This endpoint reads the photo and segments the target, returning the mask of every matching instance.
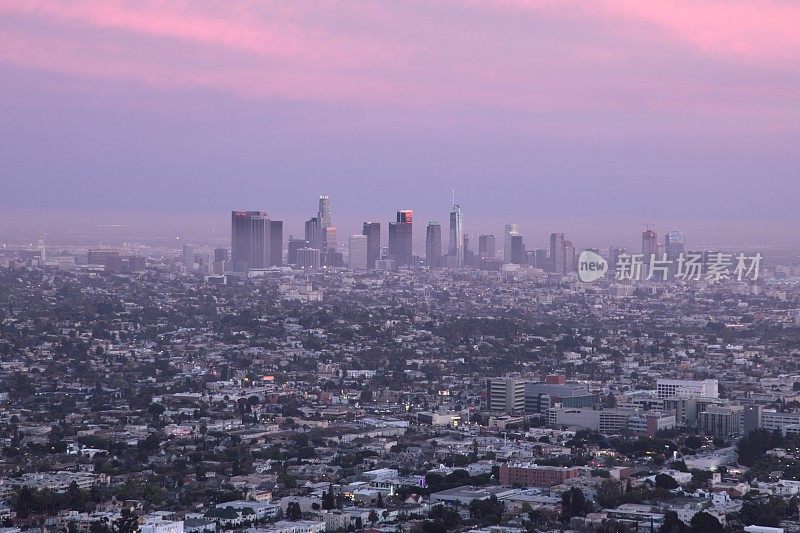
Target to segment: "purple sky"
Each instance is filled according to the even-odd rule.
[[[3,188],[0,223],[35,212],[68,213],[88,222],[199,220],[223,231],[231,208],[265,209],[296,232],[314,211],[319,193],[331,194],[340,235],[356,232],[362,218],[388,222],[397,208],[414,208],[418,223],[434,217],[445,224],[453,186],[464,209],[466,231],[501,233],[504,220],[519,222],[542,246],[549,231],[598,232],[636,233],[644,222],[657,222],[659,233],[676,228],[729,242],[729,232],[795,244],[800,222],[800,3],[793,0],[646,1],[637,0],[553,1],[547,0],[351,2],[146,1],[78,0],[67,2],[0,0],[0,155]]]

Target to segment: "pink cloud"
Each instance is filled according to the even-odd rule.
[[[496,5],[521,11],[554,13],[561,17],[593,19],[602,25],[610,20],[617,31],[634,34],[639,39],[653,39],[651,32],[654,28],[670,39],[686,44],[703,53],[735,60],[741,60],[763,64],[797,66],[800,59],[800,3],[790,0],[672,0],[668,1],[616,0],[599,0],[592,2],[580,0],[564,1],[542,0],[500,0]]]
[[[670,56],[670,66],[704,55],[712,65],[743,61],[746,68],[768,64],[794,71],[800,42],[800,32],[793,31],[793,22],[800,20],[800,4],[746,0],[723,2],[608,0],[594,1],[516,0],[432,3],[234,2],[76,0],[72,2],[0,0],[0,11],[10,15],[0,22],[0,62],[94,80],[101,79],[138,83],[161,89],[200,88],[252,98],[281,98],[302,101],[424,109],[432,113],[480,108],[510,112],[519,111],[591,113],[630,109],[632,105],[651,110],[699,109],[717,113],[741,112],[749,107],[761,114],[764,100],[791,98],[794,89],[784,82],[750,78],[733,83],[697,73],[697,65],[678,72],[658,72],[657,61]],[[551,23],[564,26],[549,31]]]

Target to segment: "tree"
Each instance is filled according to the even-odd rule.
[[[336,505],[334,496],[332,490],[328,491],[323,491],[322,496],[322,510],[329,510],[334,509]]]
[[[789,515],[789,507],[783,498],[773,496],[768,499],[762,501],[747,499],[743,504],[741,511],[742,520],[745,524],[770,527],[778,527],[781,521]]]
[[[620,504],[619,503],[622,495],[622,487],[620,482],[611,478],[607,478],[602,481],[597,490],[597,504],[604,508],[613,508]]]
[[[664,522],[658,533],[688,533],[689,527],[679,519],[677,513],[674,511],[667,511],[664,516]]]
[[[562,517],[567,519],[578,516],[585,516],[590,508],[582,491],[575,487],[573,487],[562,493]]]
[[[88,498],[86,493],[80,489],[75,481],[73,481],[68,488],[65,495],[65,504],[68,509],[72,510],[83,511]]]
[[[104,517],[90,523],[89,528],[89,533],[111,533],[111,529],[108,523],[108,518]]]
[[[660,473],[655,476],[655,484],[656,488],[668,490],[672,490],[678,488],[679,485],[675,479],[671,476],[663,473]]]
[[[382,508],[384,507],[384,503],[382,494],[383,493],[379,492],[377,497],[376,506],[378,508]]]
[[[690,522],[690,533],[724,533],[724,528],[717,518],[710,514],[704,511],[700,511],[693,516]]]
[[[296,521],[302,519],[302,513],[299,502],[289,502],[287,505],[286,518],[291,521]]]
[[[148,413],[152,416],[153,420],[157,421],[164,412],[166,408],[162,404],[158,403],[151,403],[148,407]]]
[[[501,521],[503,510],[503,503],[498,500],[496,496],[493,493],[488,499],[482,500],[475,499],[470,502],[470,516],[474,519],[481,521],[486,521],[492,524],[496,524]]]
[[[762,429],[757,429],[746,436],[741,438],[737,446],[738,462],[745,466],[752,467],[764,456],[765,452],[773,448],[783,445],[783,438],[780,432],[772,432]]]
[[[369,512],[368,518],[369,522],[372,524],[373,528],[377,522],[379,517],[378,516],[374,509],[373,509]]]
[[[121,510],[121,516],[117,520],[113,521],[113,528],[116,533],[134,533],[139,530],[138,517],[129,509],[126,508]]]

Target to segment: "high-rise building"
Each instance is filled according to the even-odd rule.
[[[389,255],[391,259],[394,259],[397,266],[410,266],[412,263],[413,210],[398,210],[396,217],[396,221],[389,224]]]
[[[464,250],[463,217],[460,206],[454,203],[450,215],[450,237],[448,255],[455,258],[455,264],[459,267],[463,266],[464,260]]]
[[[218,247],[214,249],[214,260],[212,270],[213,274],[222,274],[229,268],[230,258],[229,250],[225,248]]]
[[[343,253],[331,248],[327,248],[321,252],[320,259],[321,265],[327,267],[336,268],[340,268],[344,266]]]
[[[318,219],[320,223],[320,227],[325,228],[333,226],[332,219],[331,204],[330,197],[326,195],[321,195],[319,198]]]
[[[658,241],[656,232],[652,229],[648,229],[642,233],[642,252],[643,256],[642,260],[645,265],[649,265],[651,255],[658,255]]]
[[[472,267],[476,266],[476,257],[470,246],[470,239],[468,235],[464,233],[463,238],[463,257],[462,266]]]
[[[484,234],[479,236],[478,250],[478,254],[479,258],[483,259],[488,258],[496,258],[496,249],[495,236],[493,235]]]
[[[322,229],[322,241],[325,249],[335,249],[337,244],[336,231],[336,227],[330,226]]]
[[[368,237],[365,235],[351,235],[349,238],[349,265],[351,269],[359,269],[364,270],[368,268]]]
[[[368,268],[373,269],[375,268],[375,262],[380,259],[381,235],[381,227],[380,222],[364,222],[363,227],[362,234],[367,237],[367,258]]]
[[[335,229],[332,222],[332,214],[330,197],[322,194],[319,198],[319,204],[317,217],[319,237],[318,239],[319,249],[336,248]]]
[[[664,251],[666,253],[668,261],[677,261],[678,257],[685,251],[685,241],[683,232],[677,231],[671,231],[665,234]]]
[[[441,225],[435,221],[429,221],[426,230],[426,262],[429,267],[437,267],[441,266],[442,250],[442,244]]]
[[[269,265],[274,266],[283,266],[283,221],[270,220],[270,242]]]
[[[610,246],[608,250],[608,267],[611,272],[615,272],[618,261],[619,255],[626,252],[624,250],[614,246]]]
[[[192,245],[188,244],[183,244],[182,251],[182,262],[184,266],[187,270],[192,270],[194,263],[194,249]]]
[[[321,253],[319,249],[311,248],[302,248],[297,251],[298,262],[298,266],[303,269],[318,269],[321,264]]]
[[[565,257],[564,233],[550,233],[550,272],[551,272],[563,275],[565,271]]]
[[[218,247],[214,249],[214,262],[225,262],[230,261],[230,257],[229,250],[225,248]]]
[[[304,248],[309,248],[309,242],[304,239],[297,239],[290,237],[288,241],[287,248],[287,264],[294,265],[298,264],[298,250]]]
[[[311,217],[305,223],[305,239],[308,243],[310,248],[322,249],[321,231],[318,217]]]
[[[534,264],[530,265],[538,269],[545,270],[549,269],[548,262],[548,253],[546,249],[535,249],[534,252]]]
[[[564,273],[576,271],[576,255],[575,248],[571,241],[564,240]]]
[[[270,221],[266,212],[260,211],[232,211],[231,238],[231,258],[234,272],[246,272],[250,269],[264,268],[269,266],[270,244]]]
[[[523,237],[522,235],[512,235],[510,238],[510,260],[506,262],[521,265],[525,263],[525,249]]]
[[[510,262],[511,254],[511,237],[515,235],[519,235],[519,228],[518,224],[513,223],[505,225],[504,240],[504,256],[503,258],[504,262]]]

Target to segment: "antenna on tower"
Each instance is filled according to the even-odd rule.
[[[453,187],[452,192],[452,204],[455,205],[455,190]]]

